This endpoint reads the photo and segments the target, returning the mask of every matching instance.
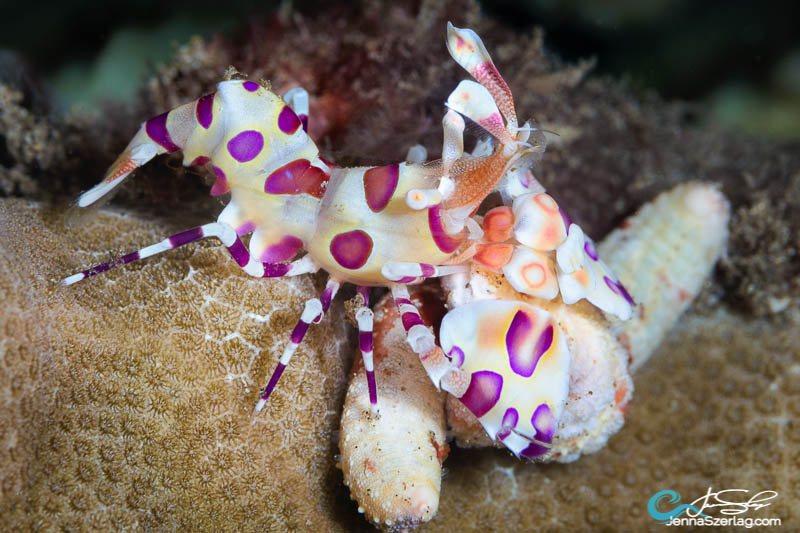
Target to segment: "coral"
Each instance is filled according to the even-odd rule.
[[[56,528],[229,530],[233,523],[238,531],[303,529],[329,530],[335,527],[334,439],[350,347],[340,305],[335,305],[330,317],[313,328],[263,416],[251,423],[251,410],[261,382],[274,365],[305,299],[317,291],[309,277],[276,281],[251,279],[217,246],[194,246],[69,288],[55,287],[54,280],[83,263],[96,263],[98,248],[151,242],[165,231],[165,223],[147,222],[141,217],[104,211],[80,230],[65,229],[59,212],[24,201],[5,201],[0,207],[2,318],[0,438],[0,511],[6,529]]]
[[[24,95],[21,90],[6,84],[0,84],[0,194],[6,196],[14,194],[31,196],[38,190],[38,182],[29,175],[32,169],[47,169],[53,166],[63,165],[66,157],[61,134],[49,120],[40,117],[23,105]]]

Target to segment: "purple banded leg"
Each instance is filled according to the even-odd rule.
[[[440,347],[435,344],[435,338],[431,330],[424,323],[416,307],[410,298],[407,288],[402,285],[393,285],[391,289],[393,297],[401,316],[402,323],[407,333],[407,341],[413,351],[417,353],[424,368],[437,389],[441,388],[459,398],[465,394],[470,382],[470,377],[460,368],[444,355]]]
[[[320,296],[322,307],[322,313],[313,321],[317,324],[327,312],[341,285],[341,283],[333,278],[329,278],[325,288]]]
[[[338,281],[329,279],[319,299],[314,298],[307,301],[300,318],[292,331],[289,342],[285,348],[277,366],[262,393],[254,409],[253,416],[259,413],[263,408],[285,369],[304,337],[310,325],[319,322],[327,311],[340,286]]]
[[[407,283],[409,278],[426,278],[439,277],[454,274],[468,272],[469,268],[464,265],[437,266],[421,263],[399,262],[388,262],[383,265],[381,272],[384,277],[389,280],[398,283]]]
[[[392,295],[401,316],[402,323],[407,334],[407,340],[412,349],[419,355],[423,355],[436,347],[435,342],[435,337],[428,327],[426,327],[416,307],[410,299],[410,296],[406,287],[400,284],[391,286]]]
[[[356,313],[355,317],[359,328],[359,344],[365,369],[369,393],[371,412],[377,415],[377,389],[374,369],[373,350],[373,313],[369,307],[369,287],[358,286],[358,292],[364,299],[364,304]]]
[[[206,238],[214,237],[220,239],[236,262],[247,274],[257,277],[271,277],[292,276],[307,273],[316,272],[319,268],[310,257],[306,256],[289,264],[277,263],[263,263],[253,258],[239,238],[234,228],[226,224],[215,222],[190,229],[171,236],[157,243],[125,255],[118,259],[95,266],[89,269],[61,280],[60,285],[69,285],[124,264],[142,259]]]
[[[315,298],[305,302],[305,307],[299,320],[293,330],[290,337],[290,341],[285,348],[279,362],[255,407],[254,415],[258,413],[263,408],[281,376],[284,370],[289,363],[298,346],[302,341],[309,327],[322,313],[322,304],[319,299]]]
[[[309,100],[309,96],[306,90],[300,87],[289,89],[283,96],[284,101],[290,106],[297,116],[301,123],[304,131],[308,133]]]

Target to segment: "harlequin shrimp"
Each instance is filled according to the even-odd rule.
[[[377,167],[341,168],[322,159],[316,145],[307,134],[308,93],[296,88],[280,97],[264,84],[233,79],[219,83],[217,91],[146,121],[111,167],[102,182],[79,197],[78,206],[87,207],[121,184],[131,173],[157,155],[182,151],[185,165],[210,165],[217,177],[210,194],[230,193],[230,200],[216,221],[175,234],[160,242],[73,275],[61,281],[65,286],[122,265],[213,236],[221,241],[238,265],[249,275],[270,278],[311,273],[324,269],[330,276],[320,297],[307,301],[281,357],[255,407],[254,414],[262,409],[310,325],[321,320],[343,282],[356,284],[361,303],[355,313],[373,413],[378,405],[372,354],[373,315],[368,302],[369,286],[388,286],[400,310],[408,340],[433,382],[460,398],[469,390],[470,376],[437,348],[433,333],[423,323],[415,306],[410,302],[406,284],[467,271],[473,245],[480,247],[481,229],[470,217],[508,169],[524,159],[534,159],[544,147],[528,142],[532,128],[518,125],[511,94],[476,33],[448,25],[447,45],[452,57],[478,81],[463,81],[449,97],[443,122],[444,140],[442,160],[426,164],[406,162]],[[463,147],[464,115],[495,137],[495,146],[484,155],[465,154]],[[252,232],[248,249],[239,237]]]

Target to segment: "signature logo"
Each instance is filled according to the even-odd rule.
[[[742,514],[750,510],[757,510],[772,504],[768,501],[777,497],[778,492],[769,490],[761,491],[748,498],[750,491],[745,489],[728,489],[712,492],[712,487],[708,487],[706,494],[689,503],[679,504],[681,497],[678,492],[671,490],[663,490],[656,493],[649,499],[647,508],[649,515],[661,524],[667,524],[684,514],[691,518],[711,518],[703,512],[707,510],[719,509],[720,514],[729,516]],[[671,504],[676,506],[669,510],[658,510],[666,506],[663,504]]]

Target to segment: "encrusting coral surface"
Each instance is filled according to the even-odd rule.
[[[316,291],[311,277],[271,282],[248,277],[215,246],[202,246],[149,261],[140,268],[124,269],[67,291],[55,288],[54,280],[78,261],[93,263],[99,258],[97,250],[153,241],[166,226],[115,212],[103,212],[84,228],[66,231],[62,222],[63,212],[24,201],[4,201],[0,206],[2,324],[0,406],[1,515],[6,530],[94,529],[99,530],[223,530],[234,524],[239,531],[335,528],[334,490],[339,479],[332,461],[334,440],[351,345],[339,305],[326,321],[312,329],[293,366],[271,402],[269,415],[250,422],[259,383],[271,368],[305,299]]]

